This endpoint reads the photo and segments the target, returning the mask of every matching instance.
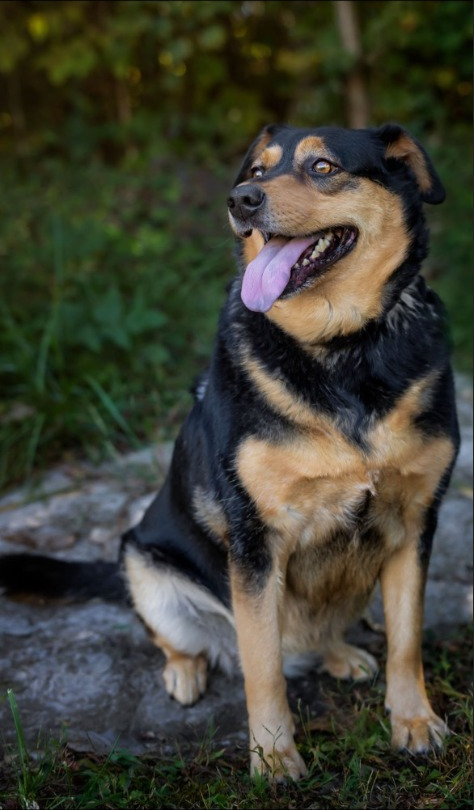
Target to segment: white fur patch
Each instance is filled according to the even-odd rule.
[[[234,619],[231,611],[207,590],[169,568],[164,568],[154,563],[150,557],[130,546],[126,551],[125,562],[130,592],[135,608],[150,629],[179,652],[193,656],[205,654],[211,666],[217,665],[228,673],[235,669],[237,659],[237,649]]]

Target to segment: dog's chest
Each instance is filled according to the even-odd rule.
[[[416,488],[421,480],[431,475],[433,450],[423,435],[417,430],[414,418],[419,409],[419,387],[410,391],[384,419],[374,420],[368,427],[363,445],[355,443],[329,418],[318,415],[276,442],[256,437],[247,438],[240,447],[237,458],[239,476],[268,528],[300,544],[322,542],[334,531],[359,528],[369,509],[372,520],[384,521],[387,512],[400,512],[399,505],[407,500],[407,489]]]
[[[249,439],[242,447],[239,454],[239,474],[247,490],[256,504],[260,515],[267,526],[287,538],[295,537],[301,545],[322,541],[335,529],[355,527],[365,511],[368,503],[377,497],[377,487],[380,475],[377,469],[368,465],[360,450],[351,447],[339,437],[323,435],[313,436],[306,435],[295,440],[276,445],[257,439]]]

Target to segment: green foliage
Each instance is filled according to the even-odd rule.
[[[216,151],[232,156],[268,120],[294,120],[304,124],[345,123],[345,80],[354,60],[343,49],[332,2],[208,0],[135,0],[131,2],[40,0],[31,3],[9,2],[0,3],[0,22],[4,37],[0,58],[0,72],[4,74],[9,100],[1,115],[3,152],[16,148],[20,154],[38,155],[51,150],[73,159],[85,159],[94,153],[116,160],[132,149],[154,153],[166,143],[166,149],[209,159]],[[353,2],[360,20],[363,63],[372,105],[373,124],[392,118],[424,132],[450,126],[454,120],[470,125],[472,15],[470,5],[462,0],[392,0],[388,2]]]
[[[472,374],[472,321],[473,317],[471,287],[472,257],[472,141],[465,139],[464,132],[459,133],[453,130],[450,136],[449,150],[444,143],[434,143],[431,149],[432,155],[447,190],[447,200],[442,206],[426,211],[431,225],[431,240],[430,255],[424,271],[429,281],[443,299],[448,311],[456,368]]]
[[[218,223],[203,185],[192,168],[178,176],[168,166],[157,164],[145,179],[128,172],[94,165],[85,170],[64,170],[51,166],[27,179],[17,191],[3,192],[0,237],[0,253],[9,256],[8,272],[0,277],[3,351],[0,361],[0,382],[4,395],[0,410],[0,429],[4,483],[23,475],[72,446],[87,452],[134,445],[154,433],[159,419],[168,430],[182,418],[190,403],[187,391],[195,375],[206,363],[220,305],[232,263],[230,235],[226,232],[221,203]]]
[[[269,0],[133,0],[36,0],[27,3],[10,1],[0,3],[0,77],[5,91],[0,102],[0,255],[3,261],[0,282],[0,382],[3,396],[0,406],[0,485],[19,479],[73,447],[89,453],[122,449],[157,434],[171,432],[189,404],[186,391],[195,373],[205,364],[227,280],[232,275],[231,240],[225,220],[225,195],[243,150],[263,124],[276,120],[302,124],[347,123],[346,81],[355,61],[342,47],[334,3]],[[428,267],[429,278],[445,298],[451,316],[457,365],[470,368],[471,303],[465,291],[470,284],[471,132],[471,6],[462,0],[379,0],[352,3],[359,19],[362,52],[361,67],[371,103],[371,124],[397,119],[426,143],[450,192],[447,203],[431,213],[434,246]]]

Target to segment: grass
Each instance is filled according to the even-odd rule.
[[[277,808],[459,808],[471,806],[472,741],[471,660],[472,628],[466,627],[441,642],[431,635],[425,642],[424,656],[431,700],[436,712],[447,718],[452,732],[443,754],[419,758],[393,752],[388,745],[389,723],[383,712],[383,688],[380,682],[364,685],[347,685],[322,678],[322,688],[328,708],[328,715],[312,721],[307,719],[303,708],[299,706],[300,718],[299,747],[309,767],[309,776],[297,785],[271,787],[264,780],[250,781],[246,752],[219,748],[218,739],[208,734],[197,749],[176,749],[174,754],[137,757],[117,749],[105,757],[74,753],[63,743],[52,741],[32,758],[28,755],[14,698],[9,696],[17,735],[17,751],[6,758],[0,776],[0,804],[4,810],[39,807],[43,810],[58,808]]]

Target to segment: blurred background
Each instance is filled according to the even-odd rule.
[[[459,371],[471,370],[472,44],[472,6],[463,0],[298,2],[217,0],[39,2],[24,1],[0,3],[0,210],[0,338],[2,349],[0,359],[0,488],[32,478],[40,469],[61,459],[82,456],[95,460],[174,435],[191,401],[188,390],[196,373],[206,365],[227,283],[234,272],[232,239],[227,225],[225,200],[243,152],[261,127],[270,121],[306,125],[334,124],[361,127],[393,120],[402,123],[427,146],[449,193],[445,204],[428,212],[433,242],[424,273],[446,301],[451,319],[455,364]]]

